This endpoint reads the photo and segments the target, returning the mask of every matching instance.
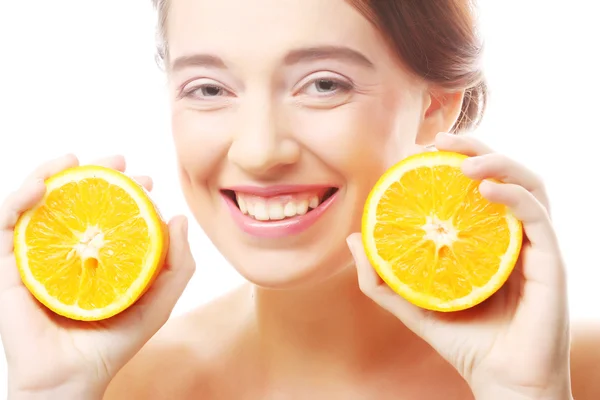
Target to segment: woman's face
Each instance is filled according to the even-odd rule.
[[[426,85],[403,68],[378,31],[353,7],[342,0],[171,0],[167,31],[169,50],[168,69],[172,99],[172,126],[184,196],[204,231],[227,259],[245,278],[261,286],[286,288],[318,282],[338,272],[352,262],[345,240],[349,234],[359,231],[363,204],[372,186],[385,170],[413,150],[416,142],[429,140],[437,131],[450,127],[427,122],[432,104]]]

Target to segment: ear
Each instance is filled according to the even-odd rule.
[[[433,143],[437,134],[441,132],[449,132],[459,118],[462,108],[464,94],[464,90],[458,91],[450,91],[442,89],[430,90],[425,91],[424,96],[422,117],[416,140],[417,144],[425,146],[429,145]]]

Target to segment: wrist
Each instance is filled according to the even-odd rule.
[[[571,384],[570,369],[567,364],[567,368],[556,368],[552,374],[531,374],[525,377],[521,373],[508,377],[504,376],[500,373],[488,373],[484,375],[478,375],[476,379],[469,380],[469,385],[476,400],[573,400]]]
[[[15,387],[11,387],[9,382],[8,395],[8,400],[52,400],[56,399],[67,400],[102,400],[104,394],[105,388],[91,385],[87,385],[83,383],[75,382],[51,388],[29,389]]]
[[[37,375],[23,374],[13,368],[9,368],[8,373],[8,386],[7,390],[8,400],[53,400],[57,399],[66,400],[102,400],[109,382],[99,380],[86,376],[74,374],[61,374],[61,376],[69,376],[69,378],[61,379],[50,377],[46,374],[42,373],[43,378],[36,378]]]
[[[571,393],[570,385],[563,385],[559,387],[549,387],[544,389],[522,388],[513,388],[498,386],[490,386],[482,390],[475,391],[473,392],[476,400],[573,400],[572,391]]]

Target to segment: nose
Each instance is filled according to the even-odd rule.
[[[253,105],[238,109],[238,121],[236,131],[228,153],[228,160],[250,174],[261,176],[267,175],[279,170],[283,167],[291,165],[297,162],[300,156],[300,146],[288,133],[281,115],[270,105],[263,103],[255,102]]]

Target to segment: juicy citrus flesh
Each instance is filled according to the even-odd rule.
[[[473,307],[488,298],[505,283],[517,262],[522,242],[522,225],[506,206],[489,202],[479,192],[479,181],[472,180],[462,173],[460,167],[466,156],[452,152],[431,151],[408,157],[387,171],[379,180],[368,197],[363,214],[362,231],[363,241],[367,255],[377,273],[390,288],[414,304],[435,311],[456,311]]]
[[[168,231],[158,211],[142,187],[126,175],[112,169],[96,166],[84,166],[69,169],[46,180],[47,191],[43,199],[20,217],[15,229],[15,257],[24,284],[39,301],[56,313],[75,320],[99,320],[108,318],[128,308],[147,290],[159,271],[164,260],[168,244]]]

